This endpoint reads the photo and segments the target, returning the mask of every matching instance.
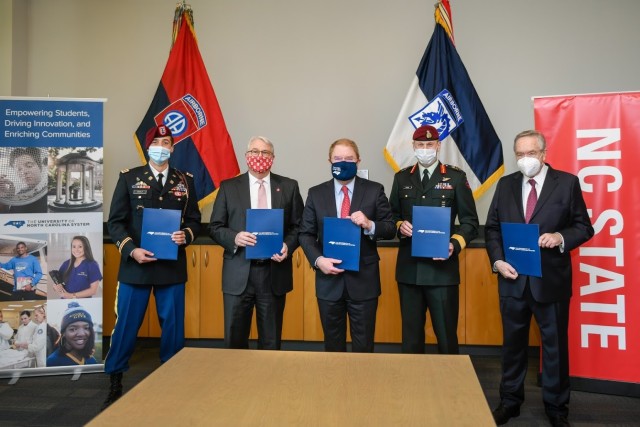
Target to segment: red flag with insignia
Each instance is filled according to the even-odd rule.
[[[191,173],[194,178],[199,205],[202,207],[213,200],[215,191],[223,180],[239,174],[239,168],[230,136],[227,130],[222,113],[203,61],[199,51],[193,23],[191,7],[182,3],[176,7],[173,32],[174,42],[163,75],[147,113],[134,134],[135,143],[141,157],[146,163],[148,159],[145,144],[145,135],[148,130],[157,125],[164,124],[170,129],[174,138],[174,150],[170,159],[170,165],[182,171]]]

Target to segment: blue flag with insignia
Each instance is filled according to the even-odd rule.
[[[412,135],[415,129],[426,124],[433,126],[439,131],[441,140],[440,161],[457,166],[465,171],[475,198],[479,198],[504,172],[504,166],[501,142],[494,129],[454,45],[449,0],[442,0],[436,5],[435,18],[436,23],[433,34],[425,51],[388,141],[384,151],[385,158],[395,171],[416,163],[412,145]]]

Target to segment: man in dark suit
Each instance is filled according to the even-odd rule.
[[[459,307],[459,286],[460,280],[458,255],[478,233],[478,219],[473,195],[464,172],[456,167],[439,163],[438,156],[441,144],[437,130],[433,126],[425,125],[415,130],[413,137],[413,146],[418,162],[414,166],[403,169],[395,175],[390,197],[394,219],[399,226],[398,233],[400,240],[396,269],[402,318],[402,349],[404,353],[424,353],[426,312],[429,310],[440,354],[459,354],[457,331]],[[450,207],[450,238],[448,259],[412,257],[413,206]],[[460,225],[456,233],[454,226],[457,217]]]
[[[109,233],[121,255],[116,302],[116,323],[111,338],[110,348],[105,359],[105,372],[110,374],[111,386],[109,395],[103,404],[103,410],[122,395],[122,375],[129,367],[128,362],[135,348],[136,337],[145,315],[151,290],[153,289],[158,316],[162,328],[160,348],[161,363],[167,361],[184,346],[185,283],[187,279],[187,272],[185,246],[193,242],[199,232],[201,217],[198,205],[192,176],[170,167],[168,161],[173,149],[173,140],[170,130],[163,125],[149,129],[146,142],[149,159],[149,164],[121,171],[113,196],[107,225]],[[178,246],[178,260],[158,260],[151,251],[140,247],[144,208],[169,209],[181,211],[181,229],[172,233],[171,238]]]
[[[346,321],[348,315],[352,342],[352,351],[357,352],[373,352],[376,311],[381,290],[379,270],[379,258],[376,241],[382,239],[392,239],[396,231],[389,204],[382,185],[356,176],[360,157],[356,143],[347,139],[339,139],[330,146],[329,155],[333,179],[311,188],[304,209],[299,239],[302,247],[309,261],[316,268],[316,293],[325,340],[325,351],[346,351]],[[341,260],[323,257],[324,217],[337,217],[348,218],[361,229],[359,272],[340,269]]]
[[[533,315],[540,329],[542,345],[542,385],[545,410],[551,424],[555,426],[569,425],[567,418],[570,393],[569,378],[568,338],[569,304],[572,291],[572,272],[570,252],[590,239],[594,233],[582,194],[578,178],[571,174],[556,170],[544,163],[546,152],[546,140],[540,132],[531,130],[519,133],[514,140],[514,149],[518,167],[520,171],[504,177],[499,181],[489,210],[485,229],[486,247],[493,270],[497,273],[503,331],[501,402],[492,413],[498,426],[519,415],[524,398],[524,383],[527,367],[528,340],[531,317]],[[501,228],[502,222],[538,224],[540,233],[538,242],[541,254],[542,277],[521,275],[505,260]]]
[[[226,348],[248,348],[252,315],[255,306],[258,330],[258,349],[280,349],[286,293],[293,289],[292,268],[292,256],[298,245],[298,233],[303,204],[296,181],[270,172],[274,156],[274,145],[265,137],[252,137],[249,143],[246,158],[249,172],[222,182],[211,215],[209,230],[212,239],[224,248],[223,274],[222,280],[224,307],[224,335]],[[284,209],[283,226],[284,232],[282,250],[268,259],[254,260],[246,259],[245,246],[254,246],[257,241],[256,235],[246,231],[246,210],[259,209]]]

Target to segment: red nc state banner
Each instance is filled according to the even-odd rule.
[[[555,168],[573,173],[579,177],[583,194],[595,232],[594,238],[572,252],[573,280],[573,296],[571,302],[569,336],[570,376],[636,383],[640,382],[640,277],[638,270],[640,263],[640,193],[638,189],[640,181],[640,92],[603,94],[560,96],[534,98],[535,125],[546,137],[548,150],[546,159]]]

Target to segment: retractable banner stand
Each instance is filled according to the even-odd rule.
[[[49,374],[95,372],[103,370],[102,337],[103,203],[103,115],[104,99],[73,99],[0,97],[0,377],[14,377]]]
[[[599,94],[543,97],[534,98],[535,125],[547,138],[547,161],[555,168],[574,173],[578,176],[595,232],[593,239],[572,252],[573,278],[573,296],[571,302],[569,338],[572,385],[579,384],[580,389],[638,395],[640,383],[640,279],[637,268],[640,263],[640,193],[638,189],[640,180],[640,92]]]

